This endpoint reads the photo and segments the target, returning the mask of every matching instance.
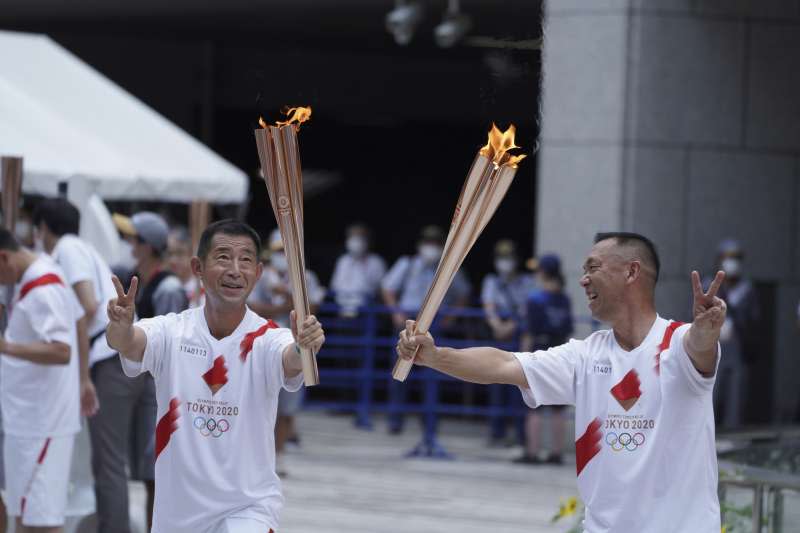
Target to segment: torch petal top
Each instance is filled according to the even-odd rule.
[[[494,123],[488,135],[488,140],[486,145],[480,149],[480,154],[493,161],[496,166],[509,166],[513,168],[517,168],[519,162],[527,156],[525,154],[513,155],[509,153],[511,150],[521,148],[515,145],[515,135],[516,129],[512,123],[506,131],[501,132]]]

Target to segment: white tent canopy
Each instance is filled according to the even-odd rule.
[[[95,193],[105,200],[152,200],[178,202],[204,200],[214,203],[241,203],[247,195],[248,181],[246,174],[44,35],[0,31],[0,154],[22,156],[24,160],[23,192],[55,196],[61,181],[81,189],[81,195]]]

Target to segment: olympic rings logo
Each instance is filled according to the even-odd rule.
[[[632,435],[626,432],[618,435],[613,432],[608,432],[605,437],[606,444],[610,446],[613,451],[618,452],[623,450],[634,451],[645,442],[645,437],[642,433],[638,432]]]
[[[193,421],[193,425],[204,437],[211,436],[218,439],[221,435],[229,431],[230,427],[228,420],[223,418],[218,420],[211,418],[207,419],[201,416],[197,416]]]

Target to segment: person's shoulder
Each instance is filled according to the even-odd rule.
[[[183,291],[183,284],[177,276],[173,272],[168,272],[159,283],[156,288],[156,292],[167,291]]]

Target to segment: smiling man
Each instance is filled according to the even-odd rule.
[[[659,317],[655,307],[655,289],[661,264],[652,241],[635,233],[600,233],[586,260],[580,282],[585,291],[592,316],[612,326],[586,338],[534,353],[511,353],[488,347],[464,349],[437,347],[429,334],[412,336],[414,321],[408,321],[396,348],[400,356],[409,359],[420,346],[415,362],[470,382],[517,384],[528,406],[568,404],[575,405],[576,463],[579,491],[586,506],[585,533],[669,532],[718,533],[720,528],[712,391],[720,355],[718,341],[726,313],[725,303],[716,296],[725,272],[718,272],[707,293],[703,292],[697,271],[691,274],[694,320],[689,326]]]
[[[155,451],[155,507],[152,533],[264,533],[276,529],[283,500],[280,483],[275,473],[274,427],[279,390],[296,390],[302,386],[300,347],[318,351],[325,339],[322,327],[313,315],[299,326],[292,311],[290,328],[281,328],[251,311],[244,303],[261,275],[260,238],[250,226],[230,219],[210,224],[201,236],[196,257],[192,257],[192,270],[201,280],[206,292],[205,306],[133,323],[138,280],[134,277],[127,295],[115,277],[118,296],[107,305],[110,322],[107,335],[110,344],[120,352],[125,372],[131,377],[149,371],[155,379],[158,410]]]

